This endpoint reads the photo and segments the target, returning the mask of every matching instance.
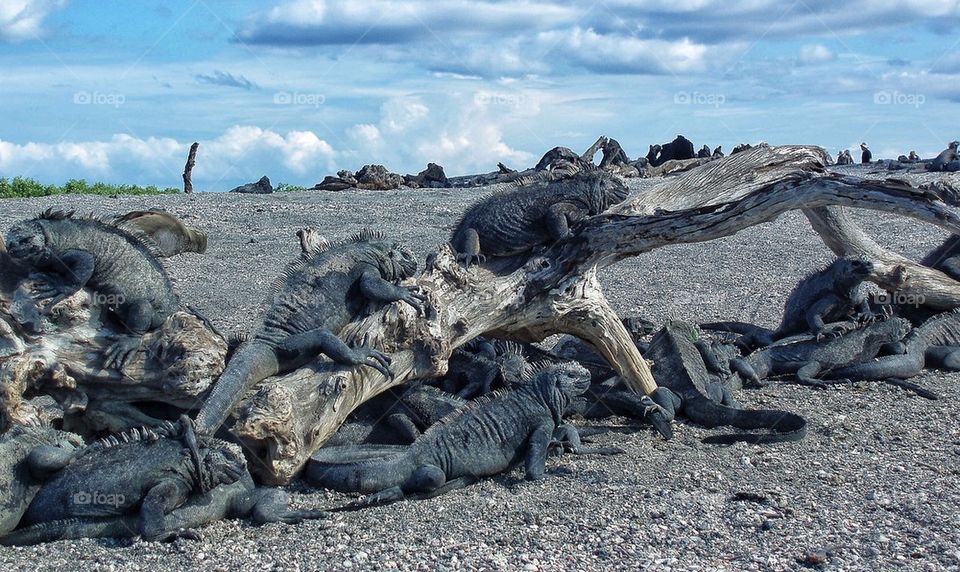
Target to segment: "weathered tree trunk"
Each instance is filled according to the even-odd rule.
[[[211,383],[222,373],[227,344],[205,321],[186,311],[176,312],[158,329],[145,335],[140,349],[121,371],[102,368],[104,350],[124,332],[93,305],[89,291],[83,290],[43,312],[39,333],[32,333],[17,316],[25,313],[16,305],[29,298],[8,292],[0,293],[0,433],[13,424],[36,424],[42,415],[24,396],[29,395],[51,395],[63,410],[64,428],[87,435],[101,431],[115,431],[157,421],[147,411],[165,411],[171,415],[198,408]],[[137,404],[149,404],[147,410],[138,409]],[[28,281],[19,288],[29,288]]]
[[[647,394],[656,387],[646,364],[603,297],[596,279],[596,269],[665,245],[713,240],[772,219],[790,210],[840,205],[900,213],[954,232],[960,231],[960,213],[956,194],[950,189],[926,190],[884,181],[868,181],[829,174],[824,168],[824,152],[818,148],[789,146],[755,148],[711,163],[669,180],[576,227],[573,234],[512,272],[497,274],[482,268],[462,269],[447,245],[441,248],[422,275],[413,280],[428,297],[430,310],[424,318],[405,305],[395,304],[349,325],[341,335],[351,343],[362,342],[392,354],[395,378],[390,380],[368,368],[345,369],[324,361],[298,371],[266,380],[240,410],[232,430],[257,458],[252,470],[265,482],[280,483],[289,481],[354,408],[373,395],[409,379],[441,375],[452,350],[483,333],[533,342],[553,333],[573,333],[593,343],[634,389]]]
[[[194,168],[196,156],[198,150],[199,144],[198,142],[194,142],[189,149],[188,157],[183,174],[184,192],[189,195],[193,192],[192,177],[192,169]]]
[[[607,140],[606,136],[600,136],[580,157],[581,161],[588,164],[593,164],[596,153],[606,144]]]

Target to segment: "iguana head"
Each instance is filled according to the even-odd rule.
[[[543,362],[531,366],[526,369],[525,376],[548,405],[556,423],[560,424],[562,416],[574,398],[585,393],[590,388],[591,376],[588,370],[578,363],[570,361],[561,363]]]
[[[8,255],[15,261],[28,266],[43,262],[49,255],[46,235],[41,224],[34,220],[19,223],[10,228],[6,236],[6,247]]]
[[[586,185],[587,204],[590,215],[595,215],[604,211],[608,208],[625,200],[629,193],[629,189],[619,178],[601,171],[587,171],[577,175],[583,178],[581,184]]]
[[[378,266],[381,274],[385,280],[392,281],[402,280],[411,277],[416,273],[418,265],[413,253],[398,242],[381,242],[378,247],[382,254],[378,261]]]
[[[208,438],[201,438],[202,443],[200,448],[201,466],[201,490],[208,491],[220,485],[228,485],[240,480],[246,471],[246,461],[238,446],[218,439]]]
[[[874,271],[874,264],[868,258],[861,256],[849,256],[840,258],[836,261],[838,274],[835,274],[835,280],[841,284],[846,283],[858,284],[871,275]]]

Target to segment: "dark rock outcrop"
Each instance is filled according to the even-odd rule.
[[[245,184],[234,188],[228,192],[251,194],[270,194],[274,192],[273,186],[267,176],[263,176],[257,182]]]

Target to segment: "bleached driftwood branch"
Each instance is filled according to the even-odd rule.
[[[252,469],[264,482],[285,483],[297,474],[312,453],[328,439],[355,407],[374,395],[409,379],[442,375],[452,350],[478,335],[487,334],[534,342],[554,333],[572,333],[593,343],[633,388],[647,395],[656,388],[648,367],[606,301],[596,280],[596,269],[669,244],[700,242],[731,235],[745,228],[772,220],[786,211],[840,205],[898,213],[956,232],[960,231],[960,210],[956,193],[950,188],[927,190],[896,183],[856,179],[827,173],[823,150],[814,146],[757,147],[664,180],[655,188],[577,226],[570,237],[531,257],[520,269],[499,273],[480,268],[462,269],[448,246],[441,246],[422,275],[413,280],[429,298],[430,311],[421,318],[410,307],[397,303],[349,325],[340,335],[352,343],[363,342],[392,354],[395,377],[390,380],[368,368],[344,369],[323,360],[293,373],[267,380],[243,406],[232,429],[256,459]]]

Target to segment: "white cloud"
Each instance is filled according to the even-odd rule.
[[[66,5],[66,0],[3,0],[0,4],[0,41],[18,41],[35,37],[42,34],[41,26],[44,19],[49,13]]]
[[[357,124],[348,130],[349,137],[357,147],[355,155],[361,163],[350,167],[356,170],[363,163],[379,162],[394,170],[402,170],[403,166],[418,170],[430,162],[436,162],[448,168],[448,175],[493,171],[499,161],[525,165],[533,158],[531,154],[511,147],[504,141],[503,129],[538,111],[534,96],[503,92],[478,91],[474,92],[453,93],[435,102],[436,108],[432,108],[420,97],[401,96],[389,99],[381,107],[381,116],[378,124]]]
[[[563,55],[562,60],[577,64],[593,71],[615,73],[627,72],[660,74],[698,72],[705,71],[712,56],[708,46],[696,43],[687,38],[676,41],[642,39],[630,36],[600,34],[593,30],[576,27],[567,31],[542,33],[539,38],[540,45],[546,47],[557,46]]]
[[[132,183],[180,186],[179,177],[191,141],[152,137],[143,139],[124,134],[117,134],[104,141],[63,142],[54,144],[33,143],[17,144],[0,140],[0,172],[28,176],[45,181],[60,181],[70,178],[84,178]],[[211,190],[223,190],[230,185],[220,183],[253,180],[266,173],[276,182],[286,178],[314,178],[332,168],[335,150],[311,131],[292,131],[284,135],[252,126],[234,126],[212,140],[201,140],[194,179],[202,189],[205,182]]]
[[[802,45],[799,57],[799,62],[804,65],[809,65],[822,63],[831,61],[836,59],[836,54],[824,45],[820,44]]]

